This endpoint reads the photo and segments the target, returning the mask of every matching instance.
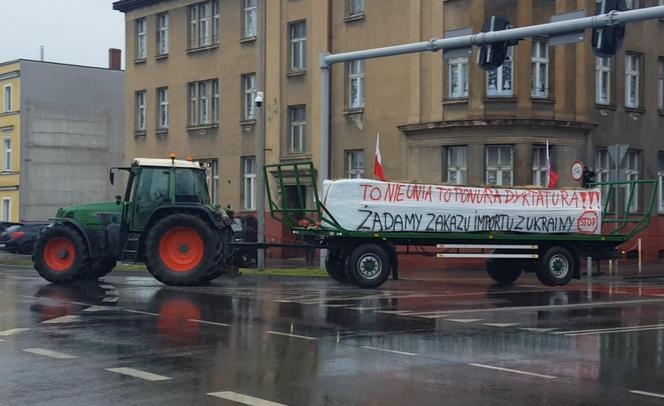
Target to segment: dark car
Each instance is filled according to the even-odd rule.
[[[6,231],[9,227],[16,225],[22,225],[22,223],[13,222],[5,221],[1,221],[0,224],[0,235]]]
[[[242,216],[235,215],[232,226],[235,242],[245,242],[249,243],[257,241],[257,221],[256,217],[250,215]],[[250,246],[237,247],[236,251],[237,265],[243,267],[251,267],[255,266],[257,259],[257,248]]]
[[[12,253],[25,254],[32,254],[35,241],[41,230],[49,225],[46,223],[33,223],[29,224],[13,225],[0,234],[0,249],[8,251]]]

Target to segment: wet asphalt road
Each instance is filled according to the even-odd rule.
[[[599,282],[575,281],[566,288],[545,288],[529,275],[510,288],[494,286],[482,273],[453,274],[436,281],[409,280],[391,281],[378,290],[363,290],[322,278],[256,277],[217,280],[211,287],[167,288],[143,273],[116,272],[99,282],[63,286],[51,285],[37,277],[30,269],[0,269],[0,405],[277,405],[555,405],[664,404],[664,279],[621,280]]]

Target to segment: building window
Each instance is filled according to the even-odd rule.
[[[660,58],[658,62],[658,109],[664,109],[664,59]]]
[[[257,33],[257,0],[243,0],[243,38],[251,38],[256,37]]]
[[[136,20],[136,58],[139,60],[145,59],[147,56],[147,25],[145,17],[140,19]]]
[[[640,7],[640,1],[638,0],[625,0],[625,3],[627,10],[634,9],[636,9]]]
[[[624,163],[626,180],[631,181],[640,180],[641,151],[633,150],[629,150],[626,155]],[[639,191],[640,187],[636,184],[629,209],[631,213],[638,211],[640,207],[639,200],[640,195]],[[631,191],[629,186],[625,188],[625,206],[627,206]]]
[[[640,105],[640,79],[641,57],[640,55],[628,54],[625,57],[625,106],[629,108],[638,108]]]
[[[188,37],[189,48],[192,49],[210,46],[214,44],[218,44],[219,38],[219,0],[214,0],[193,5],[188,7],[189,21],[189,26]]]
[[[599,148],[596,150],[595,161],[595,182],[600,183],[610,182],[610,167],[609,154],[607,148]]]
[[[351,17],[364,14],[364,0],[347,0],[347,16]]]
[[[447,180],[448,183],[458,185],[465,185],[467,182],[467,146],[454,146],[446,148]]]
[[[146,127],[146,107],[147,109],[146,92],[144,91],[140,91],[135,93],[136,105],[136,131],[145,131]]]
[[[364,150],[350,150],[345,152],[346,156],[347,177],[351,179],[358,179],[364,176]]]
[[[290,57],[290,71],[302,71],[306,69],[306,51],[307,37],[306,22],[298,22],[289,24]]]
[[[494,97],[510,97],[514,95],[513,88],[513,46],[508,47],[507,56],[503,65],[496,69],[487,72],[487,96]]]
[[[364,83],[365,79],[364,62],[363,60],[355,60],[347,63],[348,87],[348,105],[349,109],[358,109],[363,108],[365,104],[364,97]]]
[[[657,168],[658,186],[659,187],[658,200],[658,213],[664,213],[664,152],[658,152]]]
[[[157,89],[158,110],[158,114],[157,119],[158,129],[168,129],[169,114],[168,88],[165,87]]]
[[[12,142],[10,137],[8,137],[3,139],[3,154],[4,160],[3,171],[10,172],[12,168]]]
[[[2,211],[2,220],[5,221],[11,221],[11,198],[3,198]]]
[[[169,52],[169,46],[168,42],[169,38],[168,36],[169,22],[169,17],[167,13],[157,15],[157,51],[159,56],[163,55],[167,55]]]
[[[188,83],[188,92],[189,106],[188,110],[189,126],[203,126],[213,124],[218,124],[219,120],[219,99],[218,80],[210,80]]]
[[[249,157],[241,157],[242,165],[242,177],[243,181],[242,192],[243,210],[255,210],[255,182],[256,178],[255,165],[255,157],[251,156]]]
[[[12,86],[10,85],[5,85],[4,88],[3,95],[4,101],[3,112],[11,112],[12,110]]]
[[[197,160],[200,164],[206,171],[206,177],[208,189],[210,196],[210,202],[214,205],[219,203],[219,167],[217,159],[205,159],[201,160]]]
[[[249,120],[255,120],[256,118],[255,102],[256,92],[256,75],[252,73],[253,74],[248,74],[242,75],[242,83],[243,105],[243,119],[248,121]]]
[[[486,164],[486,169],[485,182],[490,185],[512,186],[513,182],[513,146],[497,145],[485,146]]]
[[[611,84],[611,58],[602,58],[596,57],[596,104],[606,105],[610,104]]]
[[[531,64],[531,97],[544,98],[548,97],[549,65],[549,50],[547,41],[541,40],[533,41]]]
[[[306,106],[295,106],[293,107],[289,107],[288,111],[289,117],[290,153],[301,153],[305,152],[306,126]]]
[[[544,187],[548,187],[547,177],[546,154],[546,146],[541,145],[533,146],[532,153],[532,181],[533,185]]]
[[[469,60],[466,56],[461,58],[454,58],[449,60],[449,99],[462,98],[468,98],[468,62]]]

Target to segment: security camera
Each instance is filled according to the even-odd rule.
[[[263,92],[259,92],[261,91],[257,92],[255,99],[255,103],[257,107],[262,107],[264,96]]]

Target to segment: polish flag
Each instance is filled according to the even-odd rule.
[[[378,178],[379,180],[384,181],[386,180],[384,174],[382,166],[382,160],[380,151],[379,140],[379,134],[377,134],[376,148],[375,152],[374,175],[374,177]]]
[[[559,179],[559,175],[554,171],[551,168],[550,156],[549,151],[549,143],[547,139],[546,146],[546,158],[547,180],[547,187],[550,188],[555,188]]]

